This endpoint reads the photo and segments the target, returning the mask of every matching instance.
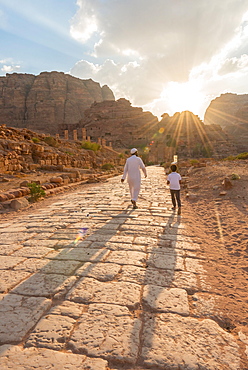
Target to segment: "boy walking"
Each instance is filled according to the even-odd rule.
[[[178,215],[182,214],[181,213],[181,209],[180,190],[181,178],[180,174],[176,172],[177,168],[178,167],[174,164],[172,164],[171,167],[170,166],[172,172],[168,175],[167,180],[167,186],[168,184],[170,188],[171,198],[173,206],[172,210],[175,210],[176,208],[176,203],[177,201],[178,209]]]

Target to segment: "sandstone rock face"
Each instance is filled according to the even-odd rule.
[[[108,142],[112,142],[113,147],[119,147],[123,148],[126,147],[147,145],[153,135],[158,129],[158,119],[151,112],[143,112],[142,108],[132,107],[130,102],[123,98],[116,101],[105,101],[92,104],[90,108],[85,111],[85,116],[79,123],[80,127],[85,128],[92,141],[97,141],[99,137],[108,141]]]
[[[62,133],[62,130],[77,124],[84,116],[85,109],[89,108],[93,102],[101,102],[105,100],[115,100],[114,96],[111,90],[106,85],[101,88],[99,84],[90,79],[88,80],[82,80],[61,72],[43,72],[37,76],[29,74],[7,74],[6,77],[0,77],[0,124],[6,124],[13,127],[28,128],[37,131],[45,132],[51,134]]]
[[[151,142],[149,150],[150,151],[149,155],[150,161],[155,161],[171,160],[176,153],[180,159],[185,158],[191,158],[208,157],[223,158],[228,156],[237,152],[236,146],[232,142],[228,136],[219,125],[205,125],[199,118],[199,117],[188,111],[185,111],[181,113],[175,113],[171,118],[168,114],[164,114],[162,119],[159,123],[159,130],[155,140]]]
[[[204,121],[207,125],[212,124],[218,124],[230,135],[231,139],[235,142],[238,147],[239,152],[248,152],[248,94],[239,95],[230,93],[226,93],[228,94],[223,94],[212,101],[207,109],[205,114]]]

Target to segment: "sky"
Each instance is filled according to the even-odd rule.
[[[102,86],[106,84],[112,89],[116,99],[123,98],[130,100],[132,106],[142,107],[144,111],[150,111],[160,119],[163,112],[172,115],[176,112],[188,110],[199,116],[203,121],[205,111],[213,99],[225,93],[248,94],[248,0],[41,0],[0,0],[0,75],[4,77],[8,73],[30,73],[36,75],[44,71],[60,71],[82,79],[91,78]]]

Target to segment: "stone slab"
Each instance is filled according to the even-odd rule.
[[[235,337],[221,329],[218,324],[209,319],[201,320],[189,317],[184,317],[169,313],[168,314],[152,315],[146,315],[144,327],[142,356],[145,366],[156,366],[160,369],[168,368],[172,370],[183,369],[194,370],[203,369],[214,370],[218,369],[233,370],[239,369],[240,361],[239,347],[236,342]]]
[[[146,254],[142,252],[132,251],[111,251],[109,255],[107,256],[106,261],[123,265],[128,265],[144,266],[144,265],[146,261]]]
[[[51,301],[45,298],[37,297],[29,297],[13,294],[2,295],[0,297],[1,298],[0,305],[0,314],[1,318],[0,323],[0,343],[13,342],[20,342],[32,327],[37,323],[40,318],[46,311],[51,305]]]
[[[12,244],[0,245],[0,255],[4,255],[4,256],[12,254],[13,252],[21,248],[22,248],[22,244],[18,244],[14,243]]]
[[[71,247],[73,248],[65,248],[61,250],[57,251],[53,251],[49,254],[49,258],[53,259],[62,260],[74,260],[84,262],[100,262],[106,259],[110,252],[108,249],[104,248],[99,249],[87,248],[77,248]]]
[[[21,283],[16,287],[13,290],[14,293],[26,295],[31,296],[41,297],[42,296],[47,297],[51,297],[56,295],[58,297],[64,294],[68,291],[77,278],[73,276],[69,277],[64,275],[54,274],[48,274],[36,273]]]
[[[0,293],[8,292],[10,290],[14,288],[14,287],[25,279],[29,278],[30,276],[30,272],[23,271],[5,270],[0,270]]]
[[[21,257],[7,256],[0,256],[0,270],[4,270],[11,269],[26,259]]]
[[[177,288],[170,288],[170,289],[154,285],[145,285],[143,293],[143,303],[147,306],[153,311],[160,312],[169,312],[176,313],[180,315],[189,316],[189,306],[187,294],[185,290]]]
[[[134,308],[138,306],[140,302],[140,293],[141,287],[137,284],[126,282],[101,282],[96,280],[92,278],[85,277],[80,280],[67,296],[67,299],[71,300],[75,302],[84,303],[108,303],[110,302],[117,305],[123,305],[132,308]]]
[[[90,356],[99,356],[105,359],[124,361],[128,363],[135,363],[138,355],[139,347],[139,338],[141,327],[141,321],[133,316],[126,307],[108,304],[90,304],[88,312],[83,313],[82,317],[78,321],[78,325],[72,335],[68,345],[74,351],[88,354]]]
[[[88,358],[87,356],[83,355],[62,352],[41,348],[23,348],[19,346],[4,345],[0,347],[0,354],[1,370],[50,370],[99,370],[107,370],[108,361],[98,358]]]
[[[175,254],[169,253],[165,254],[157,253],[148,253],[147,265],[156,268],[164,269],[179,270],[184,270],[184,260],[182,257]]]
[[[75,272],[75,275],[83,276],[87,277],[91,277],[101,281],[110,281],[114,280],[119,273],[122,267],[118,264],[112,263],[93,263],[87,262]]]
[[[51,248],[35,246],[29,246],[31,247],[26,246],[28,247],[24,247],[16,251],[11,255],[14,257],[34,257],[41,258],[46,256],[53,251]]]
[[[50,349],[59,350],[65,349],[65,343],[69,340],[71,331],[76,322],[76,320],[70,317],[66,316],[54,315],[56,314],[50,315],[48,314],[40,320],[34,329],[29,335],[28,339],[26,342],[26,347],[41,347]]]

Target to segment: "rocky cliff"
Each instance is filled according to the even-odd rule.
[[[63,129],[73,128],[84,116],[84,111],[88,108],[95,102],[101,102],[105,100],[115,100],[113,93],[106,85],[102,87],[91,79],[87,80],[82,80],[61,72],[43,72],[37,76],[29,74],[7,74],[6,77],[0,77],[0,124],[5,124],[9,126],[21,128],[26,128],[51,134],[62,133]]]
[[[221,126],[229,135],[233,141],[238,147],[239,152],[248,151],[248,94],[239,95],[230,93],[226,93],[228,94],[223,94],[212,101],[206,111],[204,119],[204,123],[208,125],[211,124],[217,124]]]
[[[80,127],[84,127],[87,132],[87,136],[89,135],[93,141],[97,141],[99,137],[104,139],[112,143],[113,147],[120,148],[128,148],[134,146],[141,147],[146,145],[151,139],[154,134],[158,129],[158,118],[149,112],[143,112],[143,109],[138,107],[132,107],[130,102],[123,98],[116,101],[107,101],[92,104],[90,108],[85,111],[85,116],[79,123]]]
[[[170,161],[173,155],[177,155],[180,159],[205,157],[224,158],[232,154],[237,154],[237,149],[228,136],[222,129],[220,125],[205,125],[199,118],[199,117],[188,111],[185,111],[180,113],[175,113],[172,117],[165,113],[162,119],[159,123],[159,131],[155,138],[150,144],[149,150],[150,154],[150,159],[155,162],[162,161],[164,159]]]

